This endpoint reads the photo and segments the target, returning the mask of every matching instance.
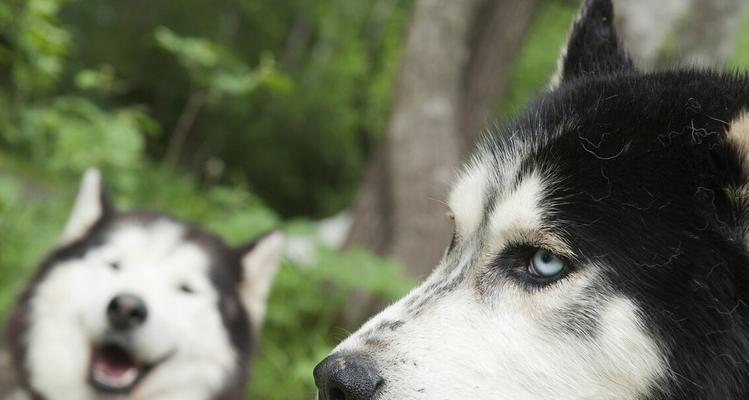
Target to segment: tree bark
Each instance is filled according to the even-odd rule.
[[[470,61],[469,38],[474,17],[481,4],[481,0],[468,0],[449,2],[434,0],[422,0],[417,2],[402,61],[397,93],[393,108],[386,140],[392,192],[390,255],[404,263],[412,276],[422,277],[434,266],[449,239],[450,222],[444,215],[447,209],[441,200],[445,198],[448,185],[462,154],[462,139],[458,133],[461,120],[463,74]]]
[[[196,91],[190,95],[172,133],[168,144],[164,161],[164,165],[173,170],[179,162],[183,151],[184,146],[187,141],[190,132],[193,128],[198,115],[203,107],[207,99],[206,94],[201,91]]]
[[[648,0],[614,0],[615,18],[615,25],[620,39],[638,67],[645,69],[653,69],[659,62],[663,44],[670,35],[677,21],[687,10],[692,0],[662,0],[655,2]]]
[[[344,248],[361,245],[380,255],[393,257],[404,264],[409,275],[418,278],[425,276],[439,260],[450,237],[452,223],[445,216],[447,209],[444,203],[450,181],[476,137],[493,114],[497,99],[505,86],[522,38],[530,22],[536,2],[527,0],[463,0],[459,1],[417,0],[402,56],[395,96],[387,133],[366,171],[354,207],[354,221]]]
[[[735,49],[735,37],[747,5],[747,0],[662,0],[655,2],[648,0],[614,0],[616,12],[616,26],[624,44],[633,57],[637,65],[644,69],[648,69],[681,66],[721,67],[732,56]]]
[[[354,205],[353,221],[343,246],[343,250],[358,246],[364,247],[376,254],[385,257],[388,253],[389,236],[392,230],[390,212],[389,176],[387,167],[386,148],[385,143],[381,143],[376,150],[364,172]]]
[[[517,55],[521,47],[526,32],[530,24],[537,4],[536,0],[524,1],[484,1],[478,13],[472,37],[472,58],[468,68],[464,74],[464,95],[462,107],[462,123],[460,130],[464,139],[464,149],[468,152],[478,136],[495,115],[498,102],[510,83],[511,72]]]
[[[678,64],[712,67],[722,67],[734,53],[736,35],[747,4],[747,0],[692,0],[692,5],[689,12],[679,22],[676,27],[674,37],[674,50],[672,54],[665,53],[663,61],[667,64],[680,63]]]

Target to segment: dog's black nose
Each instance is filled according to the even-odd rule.
[[[132,329],[143,324],[147,318],[148,312],[145,304],[141,298],[133,295],[123,294],[115,297],[111,300],[107,308],[107,316],[110,324],[114,329],[123,331]]]
[[[376,392],[384,381],[368,361],[358,356],[331,355],[318,364],[314,370],[314,378],[319,391],[319,400],[368,400],[373,399]]]

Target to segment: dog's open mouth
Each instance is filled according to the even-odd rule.
[[[129,351],[120,346],[113,344],[107,344],[93,349],[89,375],[89,382],[95,389],[106,392],[115,393],[128,393],[139,384],[151,369],[152,365],[141,363],[136,360]]]

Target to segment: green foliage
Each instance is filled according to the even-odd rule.
[[[165,50],[175,55],[182,66],[187,69],[193,83],[198,89],[209,93],[209,98],[215,99],[221,95],[238,96],[250,94],[261,84],[267,84],[278,90],[289,91],[292,81],[276,70],[274,61],[270,55],[263,56],[259,67],[254,71],[245,65],[227,49],[218,44],[202,38],[186,38],[178,36],[168,28],[161,26],[156,29],[155,36],[157,43]]]
[[[350,333],[338,327],[342,307],[354,291],[364,291],[379,295],[390,302],[405,294],[415,283],[402,277],[398,264],[378,259],[365,251],[355,250],[342,254],[321,247],[318,266],[303,268],[287,265],[282,268],[272,294],[261,346],[261,356],[256,365],[251,391],[253,399],[308,399],[315,390],[311,372],[315,365],[341,340]]]
[[[2,34],[11,38],[13,49],[4,48],[2,54],[8,57],[2,60],[11,63],[13,76],[19,96],[31,96],[49,88],[56,83],[58,77],[63,67],[64,57],[68,54],[70,42],[70,35],[61,25],[56,17],[59,10],[68,1],[62,0],[10,0],[0,12]]]
[[[73,45],[64,75],[74,77],[80,71],[110,65],[126,89],[109,99],[119,106],[143,105],[162,128],[162,134],[147,137],[148,158],[159,161],[174,148],[173,134],[185,115],[195,116],[179,155],[179,166],[196,175],[202,175],[209,164],[219,161],[225,167],[217,178],[226,183],[240,180],[285,216],[333,214],[349,204],[367,156],[386,125],[394,69],[412,0],[324,0],[313,2],[294,0],[285,2],[237,0],[158,2],[126,2],[114,0],[80,0],[63,9],[63,20],[68,21]],[[209,101],[196,112],[185,112],[191,95],[206,92]],[[71,90],[64,81],[59,88]]]
[[[579,5],[577,2],[560,0],[546,0],[540,6],[525,39],[514,65],[510,86],[508,92],[500,103],[499,117],[508,118],[513,116],[524,108],[540,91],[544,90],[550,79],[556,69],[561,50],[567,39],[568,32],[577,13]]]
[[[366,158],[385,126],[394,68],[407,14],[399,2],[391,0],[381,2],[334,0],[302,4],[294,29],[312,29],[305,47],[287,46],[284,66],[298,81],[290,95],[280,95],[261,91],[250,103],[250,109],[256,111],[247,126],[252,135],[232,135],[231,146],[223,149],[228,160],[241,160],[255,189],[271,203],[280,205],[283,214],[328,215],[349,204]],[[246,149],[264,148],[263,154],[247,156]],[[279,170],[280,177],[257,171]],[[281,147],[274,145],[279,139],[285,144]],[[279,166],[278,159],[288,160]]]
[[[106,166],[113,169],[117,168],[126,169],[135,167],[142,161],[143,143],[142,131],[145,126],[152,126],[153,122],[142,112],[135,108],[107,111],[100,108],[94,103],[80,97],[57,97],[48,105],[31,107],[23,111],[20,129],[22,133],[20,140],[30,151],[30,157],[34,161],[46,164],[51,171],[62,173],[70,172],[77,175],[92,165]]]
[[[733,56],[729,62],[729,67],[744,70],[749,66],[749,51],[744,50],[749,48],[749,12],[745,12],[738,30],[735,47],[736,51],[734,52]]]
[[[58,189],[55,185],[36,183],[32,184],[11,165],[7,164],[7,158],[0,158],[0,228],[4,234],[0,237],[0,321],[4,321],[8,307],[18,293],[26,278],[36,267],[42,255],[55,241],[63,226],[66,202],[59,202],[56,196]]]
[[[278,200],[282,209],[317,213],[338,211],[348,200],[368,145],[361,137],[373,135],[387,109],[393,57],[381,55],[397,50],[405,13],[402,1],[358,2],[330,0],[324,5],[303,2],[282,10],[283,18],[269,14],[279,3],[218,0],[212,3],[184,0],[193,6],[175,2],[138,2],[137,19],[115,18],[124,24],[109,32],[97,23],[132,7],[136,3],[104,0],[12,0],[0,3],[0,259],[0,320],[4,320],[12,302],[45,254],[56,242],[70,209],[81,173],[92,165],[101,168],[119,209],[146,208],[163,210],[217,232],[231,244],[244,244],[267,230],[280,227],[295,231],[314,231],[309,221],[286,225],[265,201]],[[306,268],[285,263],[275,283],[252,389],[253,398],[274,399],[306,398],[314,391],[310,369],[344,334],[335,327],[351,291],[376,293],[392,301],[414,284],[401,276],[399,265],[356,250],[343,255],[321,247],[318,265]],[[171,135],[195,92],[207,98],[192,117],[197,118],[192,135],[188,135],[184,154],[201,153],[194,168],[192,156],[182,157],[182,169],[163,168],[164,145],[172,140]],[[285,45],[282,37],[294,19],[309,16],[314,33],[300,54],[279,64],[273,56]],[[201,25],[213,16],[228,18],[239,13],[258,24],[251,36],[244,28],[223,35],[215,26]],[[312,205],[301,207],[282,201],[295,196]],[[375,29],[376,43],[362,44],[368,29]],[[236,40],[240,34],[264,40]]]
[[[99,91],[105,93],[122,93],[126,86],[123,81],[122,81],[116,77],[114,69],[111,65],[104,65],[96,69],[84,69],[78,72],[75,77],[75,83],[78,88],[82,90],[86,90]]]

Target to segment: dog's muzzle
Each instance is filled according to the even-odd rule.
[[[315,383],[319,391],[319,400],[373,400],[378,390],[383,384],[384,380],[371,365],[368,361],[360,356],[347,356],[334,354],[326,358],[315,367],[314,372]]]

